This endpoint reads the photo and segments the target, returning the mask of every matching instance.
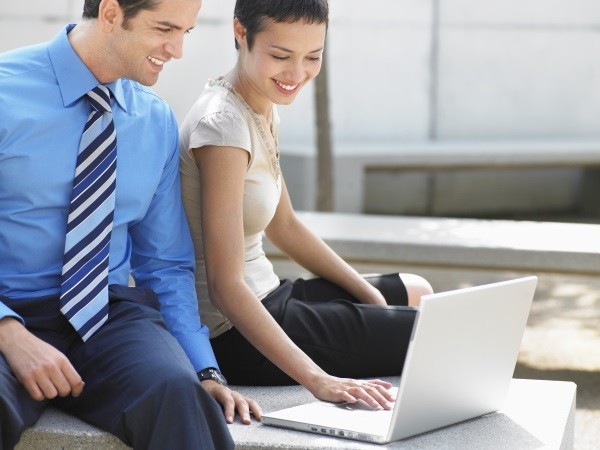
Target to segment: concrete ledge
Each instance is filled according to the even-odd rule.
[[[517,141],[513,140],[467,141],[436,141],[408,143],[347,143],[337,146],[344,150],[339,154],[342,159],[354,159],[354,162],[368,167],[393,166],[404,169],[429,168],[471,168],[544,166],[549,167],[572,166],[600,166],[600,140],[579,140]]]
[[[48,408],[37,423],[32,427],[25,431],[15,450],[59,450],[97,450],[102,449],[121,450],[130,448],[116,437],[74,417],[53,408]]]
[[[381,446],[269,427],[256,422],[249,426],[236,423],[229,426],[238,450],[275,449],[371,449],[434,448],[495,449],[570,449],[574,447],[574,423],[576,386],[569,382],[529,380],[513,380],[506,405],[501,411],[401,441]],[[27,430],[18,446],[17,450],[48,449],[129,449],[115,437],[53,409],[49,409],[35,426]],[[236,389],[258,401],[266,412],[314,401],[313,396],[300,386],[284,387],[236,387]],[[398,379],[386,378],[393,383]]]
[[[300,219],[313,231],[330,245],[339,255],[350,263],[390,264],[400,266],[429,266],[455,268],[469,268],[588,274],[600,275],[600,225],[519,221],[435,218],[366,215],[334,213],[298,212]],[[287,258],[276,248],[267,242],[264,249],[274,263]]]
[[[598,211],[594,204],[587,205],[588,191],[595,192],[595,174],[586,174],[600,166],[600,141],[596,139],[574,139],[570,140],[509,141],[429,141],[409,143],[387,142],[366,142],[338,143],[335,147],[334,176],[335,211],[357,213],[364,212],[442,216],[448,214],[453,215],[513,213],[567,211],[583,207]],[[282,163],[289,191],[295,205],[301,209],[314,209],[316,171],[315,150],[290,146],[282,151]]]
[[[574,421],[576,394],[576,384],[566,382],[527,380],[513,380],[506,405],[501,411],[400,441],[384,445],[369,444],[265,426],[255,423],[250,426],[235,424],[230,428],[238,449],[302,449],[306,450],[327,449],[406,449],[454,448],[479,450],[488,449],[570,449],[574,447]],[[240,391],[258,400],[266,412],[314,401],[311,395],[300,386],[269,388],[238,387]],[[396,385],[397,379],[385,378]]]

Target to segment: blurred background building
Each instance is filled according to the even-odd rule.
[[[598,174],[595,161],[543,164],[544,152],[568,160],[568,152],[582,144],[600,153],[600,21],[600,2],[595,0],[330,0],[331,20],[327,45],[329,105],[334,161],[334,210],[371,213],[489,217],[546,217],[586,220],[597,216],[595,196]],[[234,0],[205,0],[197,26],[186,38],[184,59],[167,64],[155,90],[171,104],[181,122],[209,78],[226,73],[236,59],[231,28]],[[315,209],[316,128],[314,86],[308,86],[293,105],[280,108],[282,165],[296,209]],[[83,0],[32,0],[17,2],[5,0],[0,3],[0,52],[52,38],[65,22],[79,20]],[[543,157],[535,164],[512,163],[513,156],[533,149]],[[475,155],[480,162],[474,165],[452,162],[451,153]],[[402,162],[421,153],[423,161],[407,168]],[[437,164],[441,155],[448,155],[450,163]],[[370,159],[385,162],[370,166]]]

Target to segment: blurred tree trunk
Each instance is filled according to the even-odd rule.
[[[321,70],[315,81],[316,131],[317,129],[317,174],[316,207],[317,211],[333,211],[333,165],[331,135],[331,126],[329,114],[329,104],[327,58],[324,52]]]

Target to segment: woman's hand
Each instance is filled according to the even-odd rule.
[[[361,399],[374,409],[392,409],[394,398],[388,390],[393,386],[389,383],[379,379],[365,380],[359,380],[340,378],[326,375],[316,379],[310,386],[306,386],[315,397],[321,400],[339,403],[345,402],[350,403],[354,403]]]
[[[375,287],[370,284],[365,280],[361,280],[361,284],[364,292],[361,291],[361,295],[356,297],[364,304],[369,304],[385,306],[388,305],[382,293]]]

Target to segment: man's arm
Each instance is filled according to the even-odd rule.
[[[132,274],[137,284],[151,288],[158,296],[161,313],[170,331],[183,348],[197,372],[208,367],[218,367],[209,339],[209,331],[200,321],[195,290],[194,271],[194,251],[182,204],[180,192],[178,138],[175,118],[171,116],[168,131],[170,142],[170,154],[158,186],[148,209],[143,219],[129,229],[132,240]]]
[[[210,342],[208,328],[201,323],[195,289],[194,266],[194,250],[181,198],[181,191],[179,175],[179,146],[176,120],[171,115],[172,149],[171,156],[164,169],[160,183],[144,219],[129,229],[133,243],[131,263],[133,276],[137,284],[151,288],[159,298],[160,310],[171,334],[176,338],[188,356],[196,372],[210,367],[219,369]],[[209,394],[223,406],[226,419],[229,423],[233,422],[234,412],[237,410],[243,423],[250,423],[250,413],[260,420],[261,410],[256,402],[212,380],[206,380],[201,383]]]

